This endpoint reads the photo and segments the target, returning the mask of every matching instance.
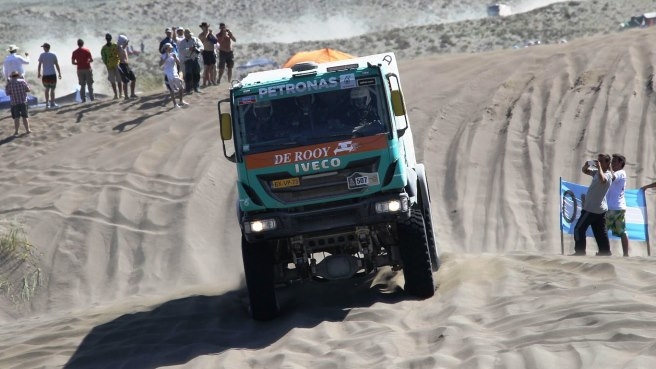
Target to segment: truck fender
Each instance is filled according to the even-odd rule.
[[[242,228],[241,230],[243,234],[243,221],[242,223],[243,217],[243,212],[241,209],[238,198],[235,203],[236,207],[236,213],[240,228]]]
[[[417,183],[419,187],[418,193],[420,197],[420,200],[422,207],[430,207],[430,195],[428,187],[427,179],[424,164],[417,164],[415,170],[417,177]]]
[[[415,170],[411,168],[410,168],[406,171],[407,176],[407,180],[406,191],[410,197],[410,198],[414,200],[413,203],[418,201],[417,197],[418,193],[417,182],[418,182],[418,178],[417,174]]]

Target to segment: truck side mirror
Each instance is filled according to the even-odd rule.
[[[405,108],[402,95],[400,90],[395,90],[391,91],[391,99],[393,111],[395,116],[401,116],[405,115]]]
[[[232,132],[231,117],[229,113],[222,113],[220,116],[221,137],[224,141],[233,139],[232,138]]]
[[[391,98],[392,108],[395,118],[395,127],[398,133],[399,137],[403,135],[408,126],[408,124],[404,102],[403,97],[400,90],[391,90]]]

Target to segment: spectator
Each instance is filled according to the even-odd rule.
[[[181,41],[185,38],[184,33],[184,28],[182,27],[176,27],[175,40],[177,43],[179,45]]]
[[[16,53],[19,48],[15,45],[10,45],[8,49],[9,55],[5,59],[3,65],[3,75],[9,82],[10,76],[13,71],[19,71],[20,78],[24,78],[24,69],[22,65],[29,64],[29,53],[25,52],[25,57],[21,56]]]
[[[592,182],[588,189],[581,213],[580,217],[577,222],[574,229],[575,247],[575,253],[572,255],[586,255],[586,234],[587,228],[591,226],[595,238],[599,249],[598,256],[611,256],[610,246],[606,224],[606,213],[608,209],[606,198],[609,189],[612,182],[612,175],[609,170],[611,158],[608,154],[599,154],[593,165],[587,161],[582,168],[582,173],[592,176]]]
[[[199,35],[199,38],[203,46],[202,57],[204,66],[203,73],[203,82],[202,86],[205,87],[208,85],[215,85],[216,77],[216,56],[214,48],[218,41],[212,32],[207,22],[203,22],[199,25],[202,31]]]
[[[124,99],[129,99],[128,94],[128,82],[130,85],[130,92],[131,90],[130,98],[137,98],[137,95],[135,93],[136,81],[136,77],[134,73],[131,69],[129,65],[128,51],[128,47],[129,39],[124,35],[119,35],[117,45],[118,43],[119,64],[118,68],[123,84]]]
[[[119,62],[118,44],[112,43],[112,35],[108,33],[105,35],[106,43],[101,50],[101,58],[106,67],[109,81],[112,87],[114,94],[114,98],[115,100],[122,96],[123,85],[118,68]]]
[[[184,66],[184,80],[186,93],[191,93],[192,89],[195,92],[199,93],[200,79],[200,70],[199,57],[201,50],[201,45],[200,40],[197,39],[189,29],[185,29],[184,32],[185,38],[179,43],[180,59]]]
[[[175,39],[172,35],[172,29],[170,28],[166,28],[165,31],[166,37],[161,40],[159,46],[158,51],[159,49],[160,54],[164,54],[165,50],[164,49],[165,44],[171,44],[173,49],[173,52],[178,53],[178,48],[177,43]]]
[[[629,257],[629,245],[628,236],[626,232],[626,222],[625,218],[626,208],[625,192],[626,176],[624,168],[626,158],[620,154],[613,154],[611,161],[612,182],[606,196],[608,207],[608,211],[606,217],[606,226],[616,237],[620,237],[624,257]]]
[[[39,56],[38,63],[38,78],[42,78],[42,82],[45,89],[45,98],[46,108],[54,108],[58,106],[55,102],[55,90],[57,82],[57,79],[61,79],[61,73],[56,54],[50,52],[50,43],[45,43],[41,46],[45,51]]]
[[[183,82],[179,75],[180,67],[180,62],[176,54],[173,50],[173,46],[169,43],[164,45],[164,53],[161,58],[160,65],[163,66],[164,78],[165,84],[170,93],[171,99],[173,103],[174,107],[180,107],[188,104],[183,99],[183,89],[184,87]],[[175,95],[177,91],[180,103],[176,103]]]
[[[31,89],[25,80],[20,78],[21,76],[19,71],[12,71],[10,74],[10,78],[7,83],[5,90],[6,94],[10,97],[11,111],[11,115],[14,120],[15,131],[14,136],[17,136],[19,132],[20,118],[22,117],[24,127],[27,133],[31,133],[29,125],[27,102],[27,94]]]
[[[232,47],[232,42],[236,42],[236,39],[231,31],[226,26],[224,23],[220,23],[220,30],[216,36],[219,46],[219,74],[217,83],[220,83],[222,76],[227,65],[227,75],[228,83],[230,83],[232,79],[232,69],[234,65],[234,55]]]
[[[82,103],[86,102],[86,89],[88,88],[90,101],[94,101],[93,86],[93,74],[91,66],[93,60],[91,52],[87,48],[83,47],[84,43],[83,39],[78,39],[77,42],[78,47],[72,54],[72,64],[77,66],[77,74],[80,87],[80,98]]]

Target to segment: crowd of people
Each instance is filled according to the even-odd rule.
[[[232,71],[234,64],[234,57],[232,45],[237,39],[224,23],[220,23],[218,32],[214,33],[207,22],[203,22],[198,26],[201,30],[197,38],[191,28],[171,27],[165,29],[166,37],[159,43],[160,64],[162,68],[164,81],[174,107],[187,105],[183,98],[183,94],[200,93],[200,88],[221,84],[224,73],[229,83],[232,79]],[[130,65],[130,56],[136,52],[130,44],[130,40],[126,35],[120,34],[114,43],[112,34],[108,33],[104,36],[106,42],[101,49],[101,58],[107,72],[107,77],[112,89],[114,99],[133,99],[138,97],[135,92],[136,76]],[[7,50],[8,54],[4,60],[1,77],[6,79],[6,94],[10,97],[11,114],[16,123],[16,135],[18,134],[20,119],[22,119],[27,133],[31,132],[29,128],[28,97],[31,88],[25,77],[25,66],[30,64],[29,53],[19,54],[17,45],[10,45]],[[55,90],[58,82],[62,77],[58,56],[52,51],[50,43],[42,43],[43,50],[38,59],[37,76],[44,86],[45,109],[53,109],[58,107],[55,101]],[[75,65],[79,87],[79,102],[95,101],[92,52],[84,44],[84,40],[77,39],[77,48],[71,53],[71,63]],[[144,48],[143,41],[140,46],[143,54]]]
[[[164,83],[170,94],[174,106],[178,107],[186,104],[182,98],[182,94],[200,93],[200,87],[219,85],[225,73],[228,82],[232,81],[232,71],[234,64],[234,55],[232,47],[232,43],[237,41],[234,35],[227,27],[225,23],[220,23],[218,32],[214,33],[209,23],[204,21],[198,26],[201,30],[197,37],[190,28],[176,27],[165,27],[165,37],[160,41],[158,49],[161,55],[160,65],[163,67]],[[217,58],[218,60],[218,76],[217,73]],[[179,99],[176,103],[176,93]]]
[[[29,128],[28,97],[31,88],[25,78],[25,66],[30,64],[29,54],[25,52],[23,56],[18,53],[19,47],[15,45],[10,45],[7,50],[9,54],[5,57],[2,67],[2,77],[6,79],[5,93],[10,97],[11,114],[16,126],[15,135],[18,135],[19,121],[22,117],[26,133],[32,132]],[[107,70],[109,80],[114,93],[114,99],[125,98],[125,99],[136,98],[135,89],[136,77],[129,64],[129,55],[134,53],[130,51],[129,40],[125,35],[118,35],[118,43],[112,43],[112,37],[109,33],[105,35],[106,43],[101,50],[102,60]],[[51,51],[51,45],[46,42],[41,45],[43,50],[38,59],[37,76],[41,81],[45,90],[45,109],[51,109],[59,107],[55,101],[55,91],[58,80],[62,79],[61,69],[58,56]],[[77,39],[77,48],[71,53],[71,63],[75,66],[79,86],[79,98],[81,103],[95,100],[94,87],[94,78],[92,64],[94,60],[92,53],[84,44],[84,39]],[[128,95],[128,85],[131,89]]]

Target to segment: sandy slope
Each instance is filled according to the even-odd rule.
[[[0,119],[0,212],[4,218],[21,217],[31,240],[40,251],[47,282],[30,306],[17,311],[5,300],[0,318],[0,368],[309,368],[650,368],[655,359],[656,293],[652,259],[645,257],[645,244],[633,243],[631,259],[560,256],[558,176],[581,182],[580,163],[601,151],[623,152],[626,156],[629,188],[656,180],[654,146],[656,109],[652,87],[656,28],[581,40],[567,44],[481,54],[440,56],[402,62],[402,76],[419,154],[427,165],[443,265],[437,275],[440,286],[435,296],[422,302],[406,298],[402,292],[403,278],[385,269],[376,278],[323,285],[304,284],[281,291],[284,313],[271,323],[255,323],[248,318],[238,246],[239,231],[234,219],[235,177],[232,164],[223,159],[217,129],[216,100],[226,95],[224,89],[210,89],[191,97],[188,109],[173,110],[164,105],[164,94],[153,94],[127,102],[100,100],[90,104],[67,105],[56,111],[33,111],[33,134],[10,139],[11,123],[6,116]],[[652,193],[648,205],[654,208],[656,196]],[[567,252],[574,241],[566,237]],[[591,239],[589,251],[597,251]]]

